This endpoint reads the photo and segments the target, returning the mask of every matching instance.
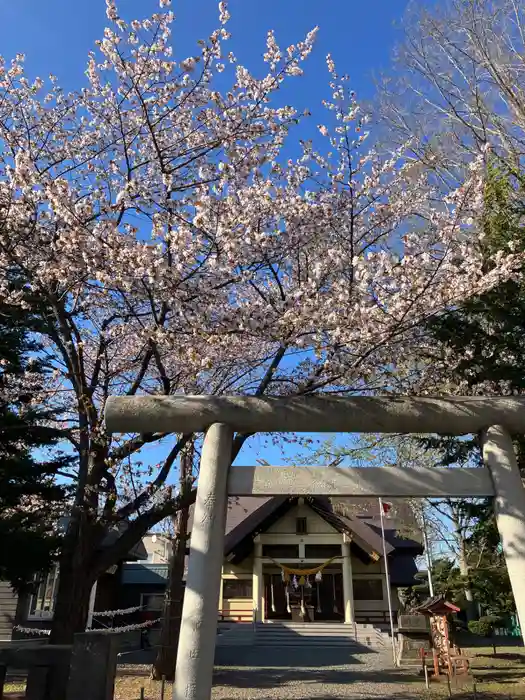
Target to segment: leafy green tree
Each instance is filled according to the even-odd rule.
[[[442,364],[443,374],[463,394],[489,393],[513,395],[525,393],[525,285],[522,268],[508,281],[499,285],[490,292],[469,300],[460,307],[446,314],[434,317],[428,324],[428,329],[435,344],[436,352],[427,358],[430,363]],[[484,237],[483,241],[487,270],[491,267],[496,256],[510,247],[525,252],[525,192],[523,179],[492,160],[489,164],[485,198],[485,214],[483,219]],[[441,464],[452,464],[469,460],[481,462],[478,435],[466,440],[442,436],[432,436],[422,441],[425,446],[442,452]],[[515,436],[515,444],[520,467],[525,470],[525,442],[521,436]]]
[[[479,618],[479,620],[469,622],[468,627],[470,632],[476,635],[487,638],[491,638],[494,655],[497,653],[496,646],[496,639],[494,635],[496,628],[504,626],[504,619],[496,615],[487,615]]]
[[[434,561],[432,571],[432,579],[434,591],[434,595],[442,595],[449,601],[456,604],[463,609],[468,605],[465,595],[464,580],[458,567],[450,557],[442,557]],[[407,607],[411,609],[421,605],[429,596],[429,587],[427,577],[427,572],[420,571],[415,577],[417,582],[403,593],[403,598],[405,599]]]
[[[482,502],[469,505],[476,524],[469,539],[468,544],[470,555],[470,582],[479,603],[484,613],[500,617],[507,617],[516,611],[509,578],[497,528],[491,498]]]
[[[433,565],[432,572],[433,583],[436,595],[442,595],[449,601],[456,604],[460,607],[464,608],[466,604],[464,589],[464,581],[458,566],[450,558],[442,558],[436,560]]]
[[[414,578],[416,582],[411,586],[406,588],[402,588],[398,590],[399,599],[402,606],[406,611],[410,612],[416,608],[426,600],[429,598],[430,590],[428,580],[428,575],[426,571],[420,571],[415,574]]]
[[[66,505],[67,489],[57,484],[57,477],[62,469],[69,465],[70,458],[56,451],[55,446],[62,435],[52,424],[54,412],[53,400],[42,393],[47,373],[51,371],[43,358],[42,349],[36,341],[37,323],[33,316],[9,305],[0,304],[0,543],[0,579],[10,581],[16,589],[22,590],[33,581],[35,573],[48,569],[57,551],[59,540],[56,524]]]

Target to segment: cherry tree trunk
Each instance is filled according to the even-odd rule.
[[[174,679],[182,612],[182,608],[184,593],[184,574],[189,514],[189,508],[182,508],[176,516],[176,536],[173,542],[173,551],[171,557],[163,613],[160,646],[152,668],[152,679],[161,680],[163,676],[170,681]]]
[[[62,555],[59,560],[59,577],[49,644],[73,644],[74,634],[85,631],[88,614],[91,590],[97,576],[93,567],[96,537],[95,529],[88,523],[72,523],[66,535]],[[46,700],[65,700],[68,674],[58,669],[48,672]]]
[[[55,644],[72,644],[74,633],[84,632],[87,621],[91,589],[94,582],[86,570],[82,568],[65,571],[61,566],[58,590],[54,612],[50,643]]]

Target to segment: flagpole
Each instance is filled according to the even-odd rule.
[[[394,626],[391,591],[389,569],[387,556],[384,523],[384,512],[382,499],[379,496],[380,517],[383,549],[383,553],[385,572],[387,595],[390,623],[391,637],[392,643],[393,661],[397,666],[397,661],[396,646],[394,634]]]
[[[422,509],[421,513],[422,517],[423,533],[423,541],[425,550],[425,554],[427,566],[427,572],[429,588],[429,595],[432,599],[434,596],[434,592],[432,576],[432,557],[429,545],[427,530],[426,520],[423,509]]]

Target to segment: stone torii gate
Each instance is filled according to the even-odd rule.
[[[511,397],[477,398],[334,397],[278,398],[196,396],[154,397],[111,397],[107,402],[105,412],[106,429],[112,433],[137,432],[188,433],[205,431],[192,532],[173,700],[209,700],[211,695],[219,593],[228,495],[302,495],[421,497],[494,497],[496,517],[521,627],[525,628],[525,494],[510,435],[525,433],[525,398]],[[484,468],[422,468],[418,469],[378,468],[230,466],[234,431],[244,433],[267,432],[374,432],[399,433],[482,434]]]

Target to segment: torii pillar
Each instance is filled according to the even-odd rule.
[[[511,436],[503,426],[492,426],[482,433],[483,451],[483,459],[491,474],[494,486],[494,507],[497,526],[500,536],[523,639],[525,632],[525,491],[519,469]]]
[[[219,597],[224,548],[224,542],[227,508],[227,480],[231,457],[233,430],[226,425],[214,423],[207,431],[203,445],[191,537],[190,551],[176,666],[175,682],[173,688],[173,700],[209,700],[211,696],[218,614]]]

